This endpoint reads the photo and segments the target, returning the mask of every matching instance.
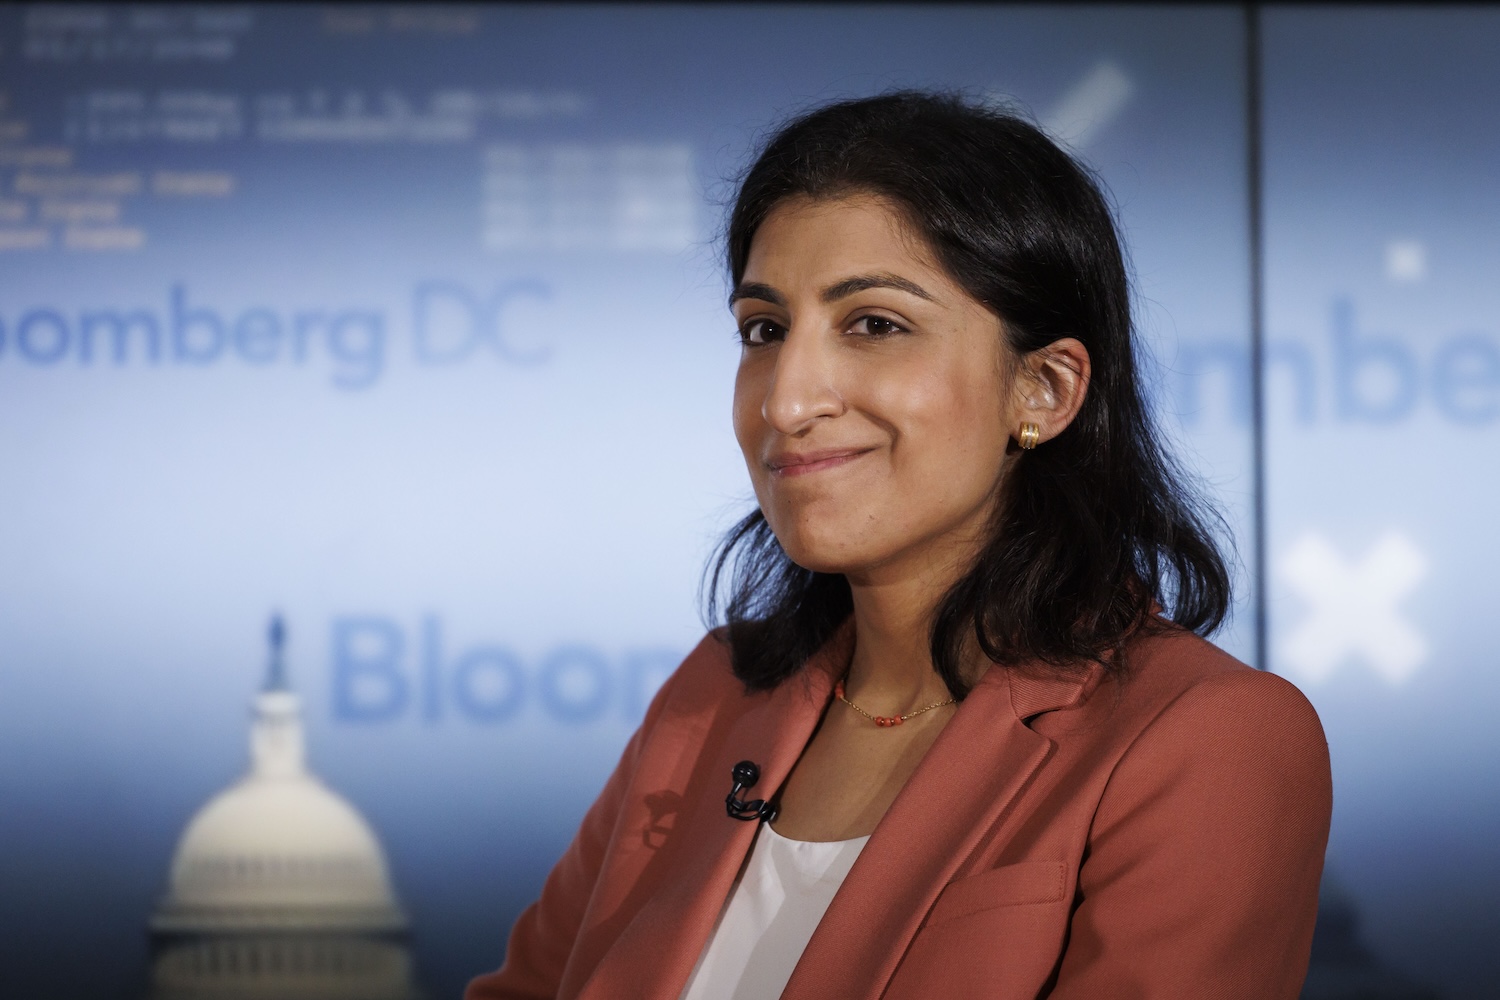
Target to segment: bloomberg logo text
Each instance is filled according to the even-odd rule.
[[[1423,403],[1430,405],[1436,414],[1458,425],[1485,426],[1500,420],[1500,339],[1478,331],[1459,332],[1435,341],[1423,351],[1406,338],[1360,329],[1352,303],[1344,298],[1334,303],[1325,345],[1305,340],[1270,339],[1265,346],[1265,378],[1271,412],[1306,425],[1328,417],[1341,423],[1386,425],[1414,417]],[[1251,415],[1250,349],[1246,341],[1205,339],[1184,343],[1173,366],[1177,370],[1171,385],[1172,405],[1182,424],[1191,428],[1201,423],[1212,401],[1225,400],[1229,420],[1248,425]]]
[[[557,723],[584,724],[610,720],[638,722],[659,686],[683,658],[680,651],[661,647],[628,649],[613,655],[591,644],[562,644],[531,660],[502,644],[485,643],[449,650],[440,617],[426,616],[415,629],[406,629],[398,620],[381,614],[334,618],[330,635],[331,702],[333,718],[346,723],[383,724],[414,720],[433,725],[450,719],[489,727],[515,721],[532,712]]]
[[[353,391],[374,385],[387,370],[393,338],[406,333],[406,356],[418,366],[449,366],[488,357],[513,366],[532,366],[550,359],[551,345],[534,337],[519,342],[507,321],[507,309],[520,299],[549,301],[550,287],[534,280],[503,284],[484,294],[452,281],[423,281],[414,286],[404,316],[376,304],[289,308],[260,303],[231,308],[206,302],[181,281],[171,284],[159,305],[130,304],[71,309],[52,305],[35,305],[9,315],[0,310],[0,362],[27,368],[163,366],[202,370],[233,363],[252,367],[327,365],[332,385]]]

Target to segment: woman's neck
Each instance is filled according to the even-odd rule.
[[[933,668],[930,645],[931,610],[942,595],[929,581],[910,578],[892,582],[851,584],[855,632],[854,647],[846,687],[849,697],[870,710],[881,714],[897,714],[950,697],[945,683]]]
[[[949,590],[970,567],[983,543],[992,512],[981,512],[969,522],[913,547],[880,565],[845,574],[851,589],[855,629],[854,650],[846,683],[847,696],[868,709],[885,715],[898,714],[951,697],[947,686],[934,669],[931,652],[931,626],[935,610]],[[971,683],[989,664],[975,648],[967,651],[964,673]]]

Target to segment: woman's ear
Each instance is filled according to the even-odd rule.
[[[1019,440],[1023,424],[1036,424],[1038,432],[1029,447],[1056,437],[1070,424],[1080,410],[1086,395],[1091,373],[1089,352],[1079,340],[1070,337],[1060,339],[1021,358],[1015,384],[1014,423],[1011,434]]]

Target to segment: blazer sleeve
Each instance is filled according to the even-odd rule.
[[[511,931],[503,964],[497,971],[474,978],[465,989],[464,1000],[539,1000],[556,996],[644,745],[654,728],[678,673],[674,673],[654,696],[643,721],[626,746],[610,778],[589,810],[569,847],[546,878],[540,897],[520,915]]]
[[[1049,996],[1053,1000],[1193,998],[1197,1000],[1297,1000],[1305,977],[1317,907],[1317,893],[1330,821],[1332,793],[1327,743],[1313,708],[1295,687],[1274,675],[1238,670],[1213,676],[1184,692],[1143,730],[1117,764],[1100,801],[1079,875],[1079,895],[1066,948]]]

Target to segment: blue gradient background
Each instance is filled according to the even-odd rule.
[[[0,8],[0,120],[27,123],[4,149],[71,148],[71,168],[0,167],[0,199],[26,203],[25,228],[44,208],[17,194],[20,175],[177,171],[232,173],[226,198],[120,198],[121,224],[146,234],[134,251],[0,250],[0,843],[0,994],[33,997],[136,996],[144,983],[145,927],[182,825],[245,765],[246,701],[260,679],[263,623],[274,608],[288,616],[292,679],[307,701],[311,765],[372,820],[413,920],[419,976],[436,997],[501,959],[505,932],[571,834],[666,668],[698,639],[698,572],[717,534],[748,507],[750,491],[728,424],[736,351],[714,239],[725,200],[756,139],[784,115],[822,101],[906,85],[958,87],[1013,103],[1064,131],[1112,191],[1129,243],[1157,410],[1182,456],[1222,503],[1250,566],[1249,276],[1244,18],[1238,8],[1065,7],[512,7],[442,9],[241,7],[231,55],[208,59],[54,54],[36,41],[147,37],[134,7],[100,8],[103,27],[61,30],[51,8]],[[1500,482],[1500,375],[1483,367],[1497,336],[1496,52],[1500,20],[1493,10],[1266,9],[1263,50],[1267,341],[1307,359],[1311,389],[1274,364],[1267,374],[1271,667],[1299,681],[1322,713],[1334,755],[1337,804],[1328,863],[1377,961],[1450,998],[1492,997],[1500,986],[1499,739],[1495,734],[1493,491]],[[690,149],[690,233],[659,248],[487,249],[483,238],[486,149],[633,145]],[[1427,574],[1395,607],[1428,644],[1411,677],[1392,682],[1353,646],[1326,677],[1298,675],[1288,638],[1314,609],[1280,571],[1281,554],[1311,533],[1351,561],[1393,531],[1423,553]],[[77,345],[83,312],[150,309],[168,324],[177,288],[193,310],[380,314],[385,338],[378,372],[314,346],[304,362],[148,363],[139,350],[117,365],[101,340],[86,364]],[[450,91],[528,93],[557,114],[476,117],[471,134],[447,141],[278,141],[257,135],[259,100],[281,94],[306,107],[397,92],[415,108]],[[75,128],[94,93],[230,95],[242,110],[238,137],[93,140]],[[491,337],[460,359],[430,364],[414,348],[413,296],[424,281],[484,299],[509,289]],[[1382,421],[1341,417],[1333,316],[1347,301],[1358,336],[1396,343],[1416,368],[1409,406],[1402,374],[1366,369],[1361,398],[1395,401]],[[473,653],[520,664],[514,712],[485,720],[504,690],[454,685],[461,663]],[[1457,335],[1476,342],[1459,420],[1439,405],[1433,358]],[[1242,568],[1236,616],[1218,641],[1250,659],[1254,581]],[[426,329],[451,340],[476,329],[450,298]],[[1391,242],[1421,245],[1421,276],[1390,270]],[[1126,95],[1107,107],[1084,99],[1102,78]],[[41,309],[69,323],[65,347],[33,317]],[[1093,127],[1068,134],[1067,107],[1095,108]],[[178,36],[216,34],[174,6]],[[400,657],[372,661],[394,635]]]

